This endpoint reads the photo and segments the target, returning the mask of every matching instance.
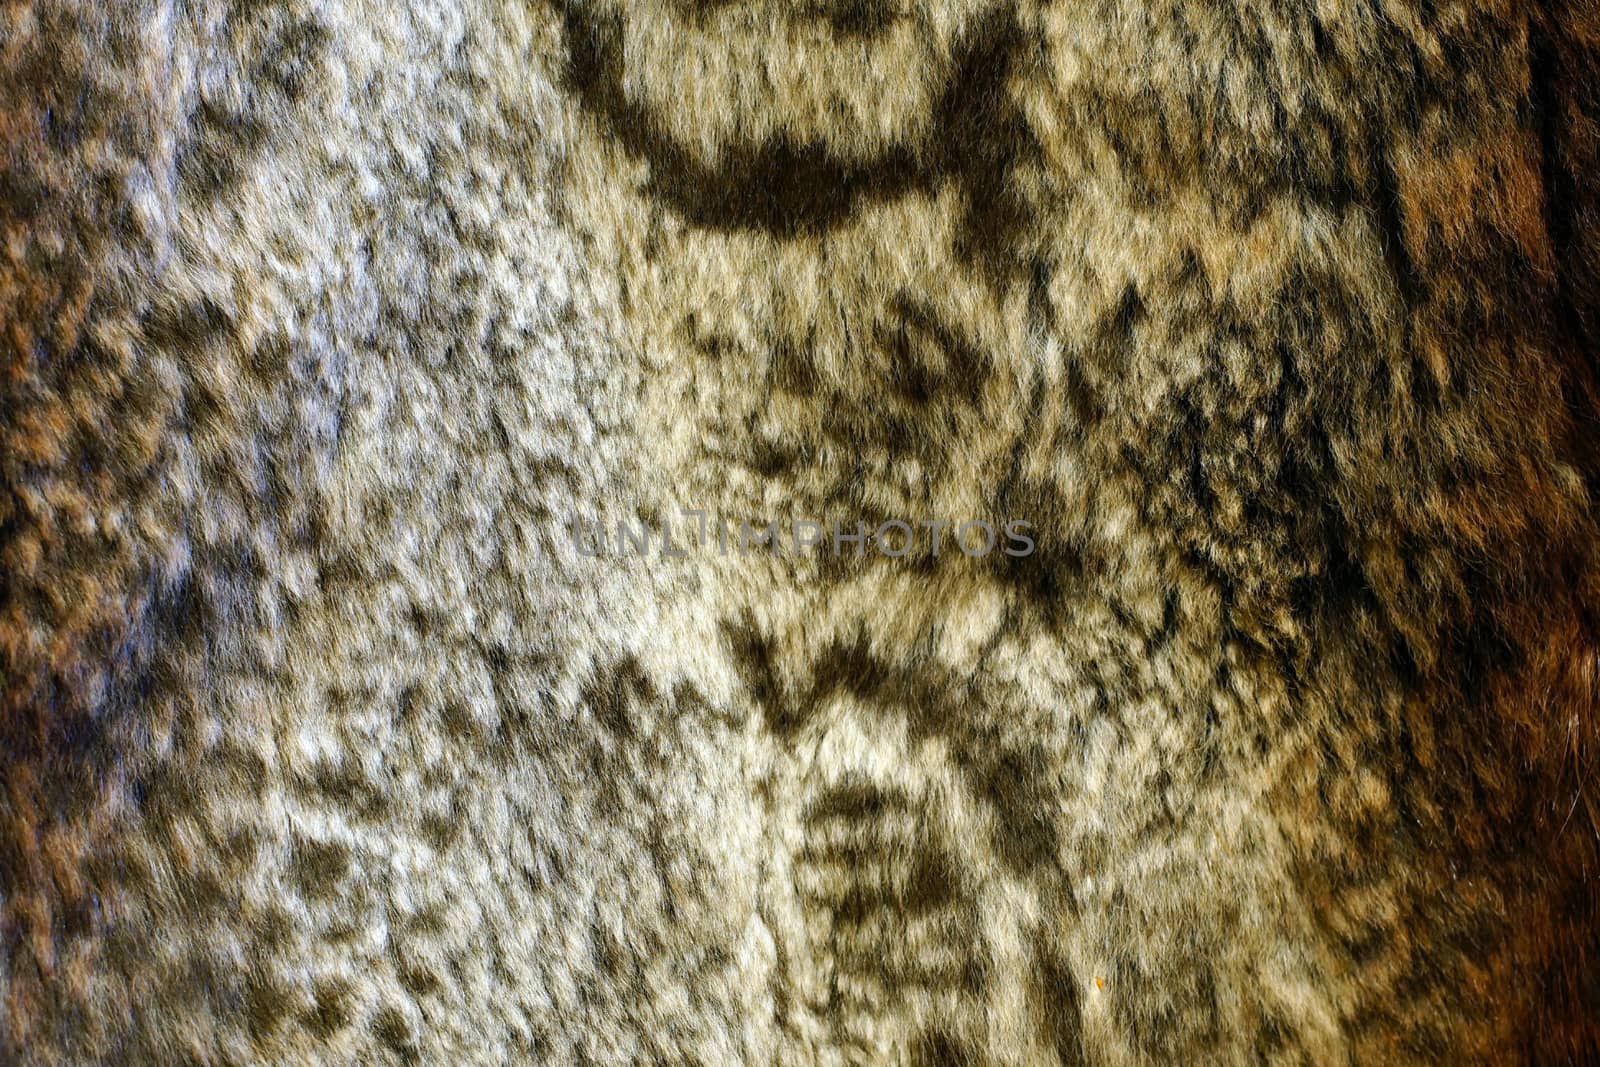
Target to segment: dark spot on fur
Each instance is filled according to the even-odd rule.
[[[637,709],[641,706],[651,706],[659,701],[660,695],[636,658],[631,655],[625,655],[605,670],[592,674],[582,689],[580,698],[610,734],[621,739],[635,737]]]
[[[936,396],[971,403],[978,397],[992,370],[992,361],[988,354],[969,342],[939,318],[932,307],[902,294],[892,300],[893,324],[880,328],[878,338],[888,357],[890,381],[902,397],[918,405],[925,405]]]
[[[317,1036],[327,1039],[351,1023],[350,1011],[353,994],[348,984],[341,980],[319,982],[315,989],[313,1009],[305,1017],[306,1026]]]
[[[333,37],[329,29],[318,21],[306,19],[292,22],[272,38],[270,43],[260,54],[255,70],[255,83],[275,88],[290,102],[298,101],[324,61]]]
[[[290,366],[292,355],[290,340],[283,332],[273,332],[264,337],[250,351],[247,358],[247,368],[257,381],[263,384],[275,384]]]
[[[898,17],[897,5],[891,0],[829,0],[818,9],[817,14],[841,37],[868,37],[880,34],[892,25]]]
[[[881,33],[897,20],[899,12],[893,0],[813,0],[806,4],[786,4],[780,9],[785,17],[795,20],[814,19],[828,27],[840,38],[870,37]],[[672,7],[683,15],[700,22],[705,21],[707,17],[726,8],[740,4],[744,0],[670,0]]]
[[[785,739],[790,739],[804,726],[810,711],[797,706],[786,698],[775,674],[771,639],[762,633],[752,617],[747,614],[736,621],[723,620],[720,629],[732,655],[735,669],[760,711],[769,730]]]
[[[436,850],[444,851],[450,848],[461,834],[461,821],[451,813],[430,813],[423,816],[420,823],[420,829],[425,840]]]
[[[234,325],[231,316],[210,298],[201,299],[175,307],[167,305],[156,308],[144,322],[145,335],[153,345],[179,353],[197,353],[213,343],[231,334]]]
[[[324,899],[333,895],[334,889],[349,869],[351,858],[349,848],[337,842],[322,842],[301,838],[295,844],[291,860],[291,870],[297,882],[311,899]]]
[[[940,169],[962,181],[967,203],[958,250],[995,284],[1026,266],[1018,256],[1019,239],[1032,211],[1012,175],[1017,165],[1038,155],[1038,145],[1020,109],[1012,101],[1006,87],[1019,58],[1031,55],[1013,12],[997,10],[985,14],[972,36],[938,108],[933,128],[945,151]]]
[[[1061,1067],[1078,1067],[1088,1062],[1082,1039],[1082,1021],[1077,981],[1065,961],[1050,951],[1043,951],[1036,957],[1032,1001],[1041,1029],[1049,1038]]]
[[[1422,298],[1423,279],[1412,259],[1406,238],[1402,215],[1402,202],[1393,167],[1379,146],[1379,164],[1375,168],[1375,182],[1370,194],[1370,202],[1376,217],[1386,259],[1392,276],[1407,306],[1415,306]]]
[[[963,766],[978,793],[990,802],[993,808],[996,828],[996,844],[1002,858],[1016,873],[1025,874],[1043,866],[1054,864],[1060,848],[1053,816],[1058,804],[1046,781],[1050,765],[1042,753],[1006,751],[990,753],[974,745],[975,750],[963,754]]]
[[[368,820],[380,819],[390,809],[390,799],[384,786],[370,779],[353,758],[347,757],[341,761],[322,760],[313,766],[303,784],[308,793],[322,801],[337,805],[346,815]]]
[[[890,663],[872,652],[863,632],[848,640],[835,639],[823,650],[812,670],[812,682],[806,702],[811,707],[837,694],[846,694],[878,710],[905,714],[916,737],[947,732],[960,717],[959,683],[936,665],[925,663]]]
[[[267,950],[279,950],[287,946],[297,928],[296,922],[288,910],[280,906],[273,905],[266,908],[254,923],[254,931],[261,946]]]
[[[196,112],[190,137],[181,148],[176,162],[177,174],[186,192],[202,200],[213,199],[236,182],[250,159],[265,148],[269,140],[266,126],[258,117],[247,112],[232,112],[210,102],[203,102]]]
[[[440,711],[439,721],[449,736],[462,741],[471,741],[481,739],[484,733],[484,727],[467,704],[458,700],[450,700],[445,702]]]
[[[949,1029],[935,1028],[923,1032],[918,1038],[911,1052],[911,1064],[915,1067],[981,1067],[988,1062],[981,1052]]]
[[[253,977],[246,982],[243,999],[245,1019],[252,1035],[259,1037],[269,1036],[282,1026],[293,1006],[293,996],[280,985],[265,977]]]
[[[871,820],[879,817],[891,808],[905,803],[903,796],[887,794],[879,787],[867,781],[855,780],[829,790],[810,804],[806,815],[812,820],[840,819],[853,820]]]
[[[386,1005],[375,1014],[371,1026],[374,1036],[385,1046],[401,1056],[407,1062],[415,1061],[418,1057],[416,1036],[406,1016],[399,1009]]]
[[[49,186],[33,171],[18,167],[0,167],[0,199],[14,218],[29,218],[38,212],[46,203],[51,191]]]
[[[556,4],[563,12],[569,81],[581,100],[629,153],[651,162],[650,191],[694,224],[713,229],[758,229],[784,237],[824,231],[847,221],[861,201],[889,201],[915,189],[931,189],[947,177],[962,182],[967,194],[960,251],[993,278],[1009,272],[1014,248],[1029,209],[1010,176],[1014,166],[1038,150],[1030,130],[1005,88],[1023,40],[1013,14],[1004,11],[984,17],[962,46],[956,68],[938,104],[927,141],[893,146],[868,161],[840,159],[823,142],[796,142],[783,134],[762,143],[740,143],[726,147],[715,165],[702,162],[669,135],[648,108],[629,99],[625,90],[620,17],[595,14],[582,0]],[[886,5],[869,0],[838,5],[836,26],[850,30],[879,25],[888,17]]]
[[[414,995],[420,997],[431,995],[440,990],[442,985],[437,975],[429,968],[422,966],[407,966],[400,968],[398,975],[401,984]]]
[[[616,16],[600,17],[585,11],[581,1],[564,4],[569,78],[584,105],[601,120],[629,153],[651,161],[650,190],[695,225],[716,229],[758,229],[784,236],[829,228],[846,220],[858,199],[870,195],[881,198],[910,188],[919,167],[909,150],[897,150],[869,164],[846,163],[833,158],[824,145],[779,139],[756,146],[740,145],[729,147],[716,167],[705,165],[667,133],[647,108],[629,100],[623,85],[622,29]]]
[[[781,338],[775,344],[772,357],[772,384],[783,391],[804,396],[812,396],[817,394],[822,383],[816,364],[810,353],[809,345],[802,346],[787,338]]]
[[[957,866],[948,852],[933,842],[925,842],[916,855],[903,895],[904,906],[910,913],[921,913],[949,904],[956,898],[959,886],[959,876]]]

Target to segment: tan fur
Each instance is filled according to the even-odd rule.
[[[788,1064],[1587,1063],[1600,1061],[1597,559],[1600,19],[1587,3],[911,0],[535,0],[407,4],[54,1],[0,13],[0,1060],[30,1064],[455,1062]],[[690,507],[735,523],[1027,520],[1036,553],[733,552],[696,540]],[[672,527],[686,555],[584,555],[565,533],[567,519]]]

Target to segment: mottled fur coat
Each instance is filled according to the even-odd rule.
[[[1591,1064],[1600,1062],[1600,6],[1589,0],[177,0],[9,0],[0,9],[0,1054],[3,1064]],[[1032,548],[968,552],[1010,520]]]

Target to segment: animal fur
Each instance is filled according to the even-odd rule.
[[[1596,704],[1600,697],[1600,11],[1589,0],[436,0],[388,6],[355,0],[11,0],[0,8],[0,1052],[3,1063],[1072,1064],[1600,1063],[1600,819]],[[583,555],[560,530],[570,518],[658,527],[692,508],[733,521],[1027,520],[1032,555],[848,551]]]

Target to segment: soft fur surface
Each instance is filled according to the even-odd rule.
[[[0,7],[0,1053],[3,1063],[1075,1064],[1600,1063],[1600,723],[1600,389],[1600,11],[1588,0],[442,0],[384,6],[353,0],[14,0]],[[752,552],[585,556],[562,531],[568,517],[693,528],[685,507],[733,522],[1031,521],[1035,554]]]

